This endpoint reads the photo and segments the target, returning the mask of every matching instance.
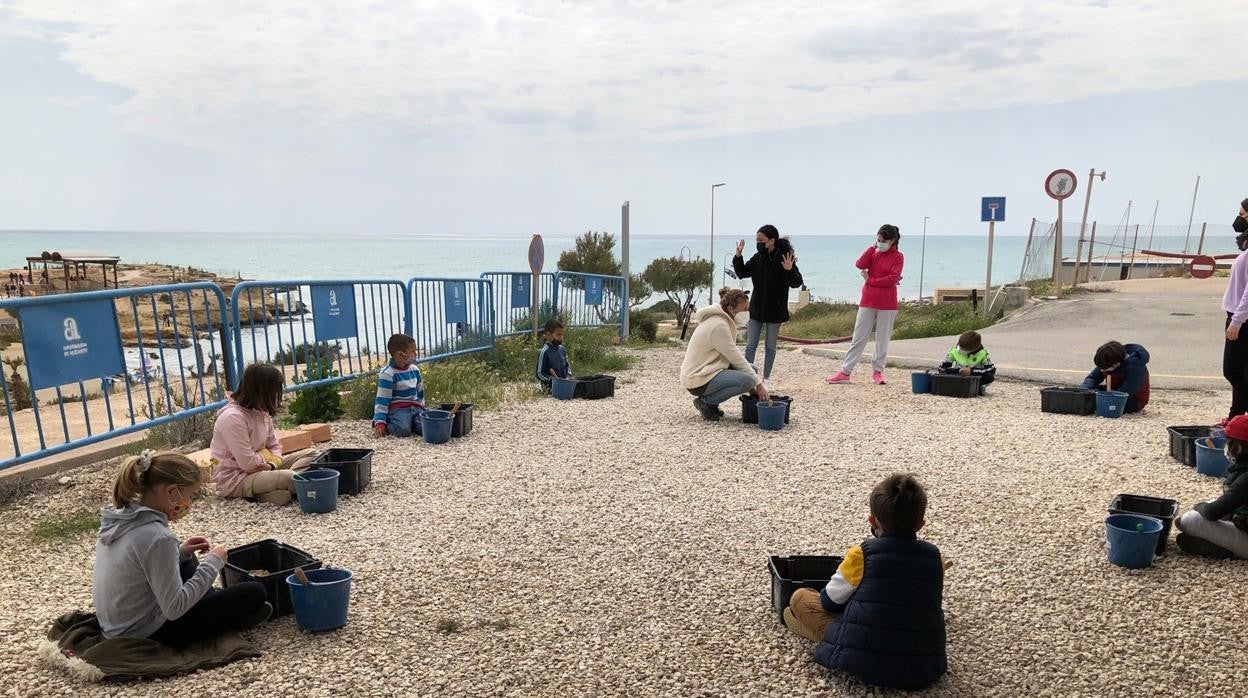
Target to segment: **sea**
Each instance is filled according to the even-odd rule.
[[[26,256],[37,256],[44,251],[87,251],[120,257],[123,263],[160,263],[193,267],[226,276],[276,280],[336,279],[407,279],[413,277],[478,277],[482,272],[527,271],[528,236],[459,236],[428,234],[361,234],[44,231],[0,231],[0,268],[24,268]],[[901,292],[903,298],[918,298],[921,282],[925,297],[936,287],[982,286],[987,272],[987,233],[975,235],[904,236],[900,247],[906,257]],[[862,280],[852,264],[873,241],[871,236],[791,236],[805,284],[816,300],[857,301]],[[716,237],[713,253],[709,236],[633,235],[630,241],[630,269],[636,274],[655,258],[678,256],[714,259],[717,283],[736,286],[738,282],[725,274],[737,238]],[[994,283],[1014,282],[1022,274],[1027,236],[997,236],[994,241],[992,276]],[[559,254],[573,247],[575,236],[544,236],[546,271],[554,271]],[[1186,242],[1194,252],[1196,239],[1156,236],[1151,249],[1182,252]],[[1236,253],[1233,237],[1225,235],[1207,239],[1204,250],[1208,254]],[[1077,238],[1064,236],[1065,257],[1073,258]],[[1129,255],[1131,249],[1106,249],[1099,242],[1096,254]],[[747,239],[747,256],[755,249],[753,239]]]

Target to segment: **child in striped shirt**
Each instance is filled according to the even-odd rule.
[[[388,339],[387,348],[392,360],[379,374],[373,421],[374,434],[379,437],[390,435],[402,437],[421,434],[420,415],[423,410],[424,393],[422,375],[414,363],[417,351],[416,342],[413,337],[403,334],[395,334]]]

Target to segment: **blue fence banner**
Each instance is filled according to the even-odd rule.
[[[115,305],[111,300],[101,299],[25,307],[18,311],[23,330],[23,342],[30,384],[35,389],[52,388],[89,379],[125,373],[125,363]]]
[[[532,277],[521,274],[515,274],[511,280],[511,308],[527,308],[531,305],[532,299],[531,287],[532,285]]]
[[[313,286],[311,292],[314,330],[317,340],[352,338],[358,335],[358,320],[356,312],[354,286],[350,284],[337,285]]]
[[[585,292],[584,301],[586,306],[600,306],[603,301],[603,279],[599,277],[589,277],[585,279]]]
[[[468,322],[467,299],[467,288],[464,282],[449,281],[444,284],[445,314],[445,323],[461,325]]]

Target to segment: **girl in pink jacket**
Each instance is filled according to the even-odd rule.
[[[282,403],[284,380],[282,372],[272,364],[256,363],[246,369],[230,403],[218,411],[211,442],[211,455],[217,461],[213,471],[218,493],[221,497],[244,497],[280,505],[289,504],[295,492],[292,470],[283,469],[282,450],[274,429],[273,418]]]
[[[873,329],[876,336],[876,347],[873,357],[873,379],[876,384],[885,384],[883,373],[890,339],[898,309],[897,287],[900,282],[905,259],[897,247],[900,237],[899,228],[885,223],[878,231],[875,245],[864,252],[855,263],[864,280],[864,284],[850,347],[838,372],[825,378],[828,384],[850,383],[852,372],[860,358]]]

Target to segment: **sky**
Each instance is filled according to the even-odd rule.
[[[1228,224],[1248,191],[1248,4],[1240,0],[1025,0],[916,2],[819,0],[796,2],[544,0],[372,1],[0,0],[0,229],[49,229],[489,235],[567,235],[590,229],[619,232],[621,202],[630,201],[633,233],[687,235],[708,231],[714,182],[716,233],[743,236],[770,222],[787,234],[870,234],[887,221],[915,233],[927,216],[929,234],[979,234],[979,197],[1007,196],[1005,234],[1025,233],[1031,217],[1054,220],[1057,204],[1043,193],[1043,178],[1054,168],[1070,168],[1080,179],[1064,217],[1078,220],[1090,167],[1109,173],[1094,188],[1091,218],[1117,223],[1130,200],[1148,215],[1159,200],[1158,224],[1186,224],[1196,176],[1202,177],[1194,219]]]

